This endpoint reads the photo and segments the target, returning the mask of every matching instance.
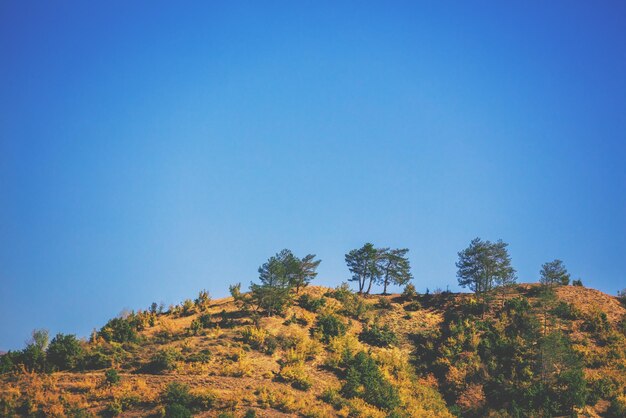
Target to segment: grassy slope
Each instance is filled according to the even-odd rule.
[[[333,355],[329,347],[309,337],[316,315],[297,306],[291,307],[287,317],[301,318],[300,324],[285,324],[285,317],[262,318],[260,324],[269,334],[316,348],[318,352],[302,366],[312,381],[312,387],[305,391],[296,389],[279,378],[281,363],[289,354],[287,349],[278,348],[272,355],[253,349],[242,341],[242,329],[252,324],[251,318],[240,314],[231,297],[213,301],[208,310],[217,318],[225,317],[232,320],[230,326],[205,330],[198,336],[189,335],[187,328],[198,315],[179,317],[167,314],[160,315],[155,326],[142,331],[143,342],[126,348],[129,353],[120,366],[122,382],[115,386],[104,385],[104,371],[84,372],[60,372],[49,375],[23,374],[0,376],[0,398],[11,400],[28,397],[41,404],[48,415],[62,414],[64,403],[78,406],[97,414],[113,401],[128,402],[123,416],[141,416],[160,413],[159,396],[168,383],[174,381],[186,383],[197,393],[209,393],[216,398],[214,407],[197,416],[215,416],[221,412],[234,410],[239,417],[249,408],[254,408],[260,417],[302,416],[315,413],[319,416],[346,416],[350,408],[376,416],[385,415],[357,401],[337,411],[319,398],[326,389],[340,389],[341,381],[337,373],[324,366]],[[439,326],[445,309],[454,309],[455,303],[470,296],[465,294],[444,294],[422,301],[423,309],[408,313],[404,308],[405,302],[397,295],[384,296],[391,302],[391,308],[377,308],[378,296],[366,300],[374,309],[361,321],[343,317],[349,325],[348,334],[357,336],[364,322],[376,318],[393,329],[400,338],[396,348],[376,348],[355,341],[351,343],[371,352],[382,363],[385,375],[401,389],[403,399],[418,398],[408,406],[415,416],[447,415],[433,379],[415,379],[411,374],[408,360],[412,349],[411,334]],[[584,314],[600,310],[606,313],[610,324],[615,325],[626,312],[615,298],[592,289],[568,286],[557,289],[558,299],[571,303]],[[142,366],[148,364],[154,353],[166,347],[176,348],[183,356],[174,371],[157,374],[142,373]],[[580,330],[581,320],[564,322],[580,352],[602,354],[602,348]],[[523,294],[532,300],[535,285],[521,284],[492,302],[499,305],[503,299]],[[624,379],[616,365],[608,364],[596,369],[586,369],[588,376],[608,374]],[[210,361],[190,363],[183,359],[208,349],[211,354]],[[305,292],[319,297],[329,289],[310,287]],[[325,309],[334,310],[340,306],[338,302],[330,298]],[[164,331],[173,337],[165,339],[156,337]],[[604,405],[600,402],[596,408],[601,412]]]

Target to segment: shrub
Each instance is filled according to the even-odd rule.
[[[199,293],[198,297],[196,298],[194,302],[196,307],[200,312],[205,311],[209,307],[211,300],[211,298],[209,292],[205,290],[201,290]]]
[[[188,329],[188,333],[191,335],[198,335],[203,328],[201,322],[196,319],[193,319]]]
[[[626,307],[626,289],[624,289],[622,290],[617,292],[617,296],[619,301]]]
[[[200,351],[192,354],[188,356],[185,360],[186,362],[193,363],[204,363],[208,362],[211,358],[212,356],[211,352],[207,349],[204,349]]]
[[[572,285],[575,286],[583,286],[582,280],[580,279],[576,279],[572,281]]]
[[[189,418],[193,417],[192,412],[186,406],[179,404],[173,404],[171,405],[167,405],[165,411],[165,418]]]
[[[116,400],[115,400],[107,404],[107,405],[102,413],[106,416],[117,416],[119,415],[124,411],[120,402]]]
[[[360,295],[350,292],[342,294],[341,299],[337,299],[342,302],[342,307],[340,312],[345,315],[351,317],[355,319],[362,319],[367,312],[371,310],[371,305],[365,302],[364,298]]]
[[[161,396],[161,401],[166,405],[173,405],[177,404],[187,406],[192,403],[193,397],[190,392],[189,386],[183,383],[175,382],[170,382],[167,386]]]
[[[369,344],[381,347],[385,347],[397,344],[398,339],[395,333],[386,325],[381,327],[375,324],[370,327],[365,326],[359,336],[360,340]]]
[[[391,410],[400,404],[400,400],[397,390],[385,379],[380,370],[372,358],[364,352],[359,352],[350,363],[346,375],[346,381],[342,388],[342,392],[347,398],[359,397],[370,404],[386,410]]]
[[[200,324],[201,324],[202,328],[210,328],[212,325],[212,315],[209,313],[202,313],[197,319]]]
[[[243,416],[243,418],[256,418],[256,411],[253,409],[248,409]]]
[[[306,391],[313,385],[304,366],[302,363],[297,363],[292,365],[287,365],[282,368],[279,374],[280,378],[286,382],[291,383],[292,387],[297,389]]]
[[[179,351],[173,348],[169,347],[160,350],[154,355],[148,367],[149,371],[156,373],[173,370],[176,366],[176,362],[180,359],[180,355]]]
[[[417,311],[421,309],[422,307],[419,301],[412,301],[405,305],[404,308],[407,311]]]
[[[58,333],[53,339],[47,349],[47,361],[52,370],[66,370],[73,369],[77,366],[83,355],[83,348],[75,335],[66,335]]]
[[[412,283],[408,283],[405,287],[401,295],[402,299],[406,300],[407,301],[417,298],[418,294],[415,287]]]
[[[99,331],[98,335],[102,337],[106,341],[110,342],[112,341],[121,343],[130,342],[134,342],[138,341],[137,326],[133,321],[121,317],[119,318],[114,318],[107,322],[107,324]]]
[[[299,299],[299,304],[302,308],[307,310],[311,312],[317,313],[326,304],[326,300],[324,297],[318,298],[313,297],[307,294],[303,294]]]
[[[186,299],[182,304],[180,314],[180,316],[189,316],[195,313],[195,306],[196,306],[192,300],[188,299]]]
[[[278,339],[262,328],[250,326],[246,326],[241,332],[243,341],[248,344],[254,349],[270,354],[274,353],[279,344]]]
[[[337,287],[333,290],[326,293],[326,295],[335,299],[341,302],[343,302],[348,298],[354,295],[347,283],[343,282],[340,286]]]
[[[319,334],[321,339],[325,342],[329,342],[331,338],[341,336],[345,334],[348,327],[342,322],[340,318],[335,315],[331,314],[326,314],[318,317],[316,324],[315,332]]]
[[[571,304],[563,301],[559,301],[557,305],[550,312],[560,318],[568,320],[575,320],[580,316],[580,312]]]
[[[120,376],[116,369],[107,369],[105,373],[105,380],[108,384],[113,385],[117,385],[120,381]]]
[[[376,308],[388,310],[392,308],[392,304],[390,300],[387,298],[382,297],[380,298],[379,298],[376,306],[378,307]]]

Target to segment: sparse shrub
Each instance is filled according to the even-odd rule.
[[[404,310],[409,311],[417,311],[421,309],[422,307],[419,301],[413,301],[408,303],[404,306]]]
[[[290,383],[294,388],[305,391],[309,389],[313,385],[309,377],[304,365],[300,362],[295,364],[287,365],[283,366],[278,376],[284,381]]]
[[[337,287],[333,290],[326,293],[326,295],[335,299],[343,303],[345,300],[353,295],[353,293],[347,283],[343,282]]]
[[[622,395],[623,396],[616,397],[612,399],[605,416],[609,418],[622,418],[626,416],[626,396]]]
[[[342,302],[340,312],[345,315],[357,319],[363,319],[366,314],[371,310],[371,305],[367,303],[363,297],[350,291],[344,292],[344,290],[334,291],[334,297]]]
[[[196,307],[199,312],[202,312],[209,308],[209,304],[210,306],[211,298],[209,292],[205,290],[201,290],[198,295],[194,302]]]
[[[65,370],[74,369],[79,363],[83,354],[83,349],[79,341],[74,334],[66,335],[58,333],[50,343],[47,349],[47,358],[48,366],[53,370]]]
[[[208,349],[204,349],[198,352],[194,353],[193,353],[186,358],[185,361],[191,363],[206,363],[211,360],[212,355],[211,353]]]
[[[272,335],[267,331],[259,327],[247,326],[241,331],[242,338],[245,343],[249,344],[252,348],[269,354],[273,354],[279,344],[279,343],[275,336]]]
[[[196,319],[193,319],[188,329],[188,333],[192,335],[198,335],[201,331],[203,328],[201,322]]]
[[[375,324],[370,327],[366,325],[365,326],[359,336],[360,340],[369,344],[381,347],[386,347],[397,344],[398,340],[396,335],[386,324],[382,327],[376,324]]]
[[[203,388],[201,389],[195,389],[190,392],[190,402],[189,407],[193,407],[193,409],[208,410],[212,409],[215,405],[217,400],[216,394],[210,389]]]
[[[202,313],[197,319],[201,325],[203,329],[210,328],[212,325],[212,315],[209,313]]]
[[[587,331],[596,334],[596,337],[601,335],[609,330],[609,325],[607,315],[603,311],[596,310],[585,315],[584,321],[580,328],[584,331]]]
[[[595,405],[600,399],[608,400],[613,398],[617,395],[619,391],[619,387],[617,383],[612,379],[608,377],[602,377],[597,379],[588,381],[588,391],[587,404],[591,405]]]
[[[103,412],[104,416],[116,416],[120,415],[123,411],[122,404],[118,401],[120,400],[114,400],[109,403],[108,403]]]
[[[181,304],[180,316],[189,316],[196,312],[195,306],[196,308],[196,306],[192,300],[188,299],[187,299]]]
[[[110,385],[115,385],[119,383],[121,378],[120,377],[119,373],[114,369],[109,369],[105,371],[105,381]]]
[[[169,347],[160,350],[154,355],[148,367],[149,371],[155,373],[159,373],[174,370],[176,367],[176,363],[180,358],[181,356],[179,351],[171,347]]]
[[[319,334],[321,339],[325,342],[329,342],[331,338],[341,336],[346,333],[347,327],[344,323],[338,316],[331,314],[326,314],[318,317],[316,324],[315,332]]]
[[[376,307],[380,309],[388,310],[392,308],[392,304],[391,302],[388,298],[380,297],[377,302]]]
[[[304,309],[308,310],[308,311],[316,313],[320,311],[320,309],[326,305],[326,299],[323,297],[318,298],[310,296],[309,294],[304,294],[300,296],[298,301],[300,306]]]
[[[406,300],[404,301],[409,301],[413,299],[417,298],[418,294],[415,287],[412,283],[408,283],[405,287],[401,295],[402,299]]]
[[[555,307],[551,311],[551,313],[562,319],[571,320],[575,320],[580,316],[580,312],[571,304],[563,301],[559,301]]]
[[[330,405],[336,410],[340,410],[346,405],[346,401],[340,394],[337,390],[333,389],[327,389],[320,395],[320,399]]]

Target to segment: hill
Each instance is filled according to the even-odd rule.
[[[473,295],[448,292],[361,297],[344,287],[333,289],[312,286],[302,289],[282,315],[264,316],[249,309],[240,297],[211,300],[206,293],[165,310],[156,306],[113,319],[87,341],[78,341],[72,336],[55,336],[45,352],[41,334],[25,350],[0,356],[0,415],[5,416],[152,416],[261,417],[382,417],[527,416],[542,411],[543,415],[621,416],[626,407],[626,311],[617,298],[581,286],[559,286],[547,296],[537,284],[519,284],[494,294],[485,310]]]

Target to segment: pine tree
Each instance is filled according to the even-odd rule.
[[[507,250],[507,244],[500,240],[494,243],[487,241],[483,241],[479,238],[475,238],[471,242],[469,247],[458,253],[459,259],[455,266],[458,268],[457,276],[459,285],[463,287],[467,287],[479,295],[483,300],[483,314],[488,294],[494,289],[499,286],[503,286],[514,283],[516,280],[515,271],[511,265],[511,260]]]
[[[556,285],[568,285],[570,280],[570,275],[567,270],[562,261],[558,259],[552,260],[554,261],[544,263],[540,272],[540,283],[545,286],[550,287]]]
[[[391,249],[385,248],[380,251],[379,260],[379,270],[381,273],[380,280],[383,286],[383,294],[387,294],[387,288],[389,284],[392,284],[401,286],[409,282],[412,277],[410,270],[410,263],[406,255],[409,250],[407,249]]]
[[[352,278],[348,280],[358,282],[358,293],[362,294],[365,288],[365,284],[369,284],[365,293],[369,294],[372,285],[380,275],[379,264],[378,262],[380,253],[371,243],[367,243],[362,247],[351,251],[345,255],[345,260],[349,269],[352,274]]]

